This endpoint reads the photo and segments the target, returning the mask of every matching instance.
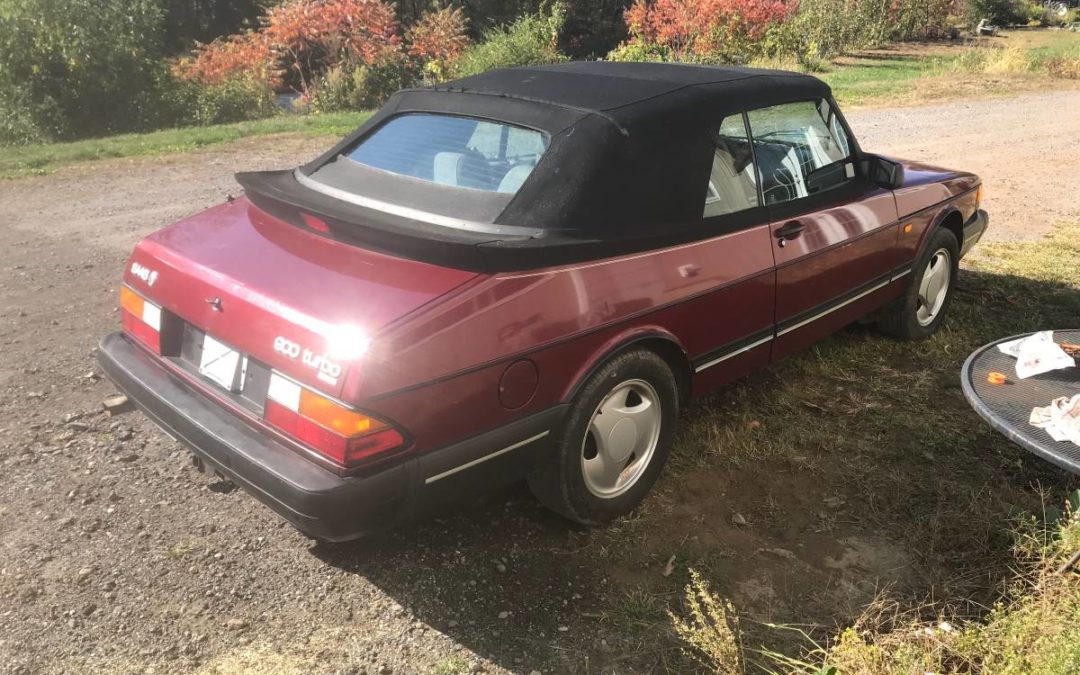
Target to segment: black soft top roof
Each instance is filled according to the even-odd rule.
[[[575,62],[560,64],[496,70],[432,87],[399,91],[359,129],[300,170],[301,177],[285,171],[237,175],[255,204],[301,223],[300,212],[325,215],[337,233],[394,254],[483,271],[523,269],[601,257],[701,237],[703,204],[714,149],[708,134],[729,114],[785,102],[830,97],[829,86],[811,76],[775,70],[654,63]],[[313,182],[306,179],[393,116],[427,112],[487,118],[545,131],[551,142],[533,172],[493,223],[475,223],[464,231],[438,224],[438,218],[409,217],[341,200],[312,189]],[[446,211],[434,216],[459,216],[467,210],[470,191],[401,178],[400,194],[391,194],[391,201],[403,206],[434,205]],[[762,214],[745,213],[723,218],[736,224]]]
[[[828,95],[829,87],[815,77],[793,72],[752,68],[645,62],[571,62],[558,64],[494,70],[435,86],[433,90],[492,95],[545,103],[609,116],[628,125],[664,111],[665,105],[644,106],[645,102],[664,103],[679,107],[706,105],[720,94],[737,100],[748,108],[771,104],[777,97],[790,98],[790,88],[795,86],[804,91],[816,91],[821,95]],[[671,99],[667,96],[684,89],[689,95]]]

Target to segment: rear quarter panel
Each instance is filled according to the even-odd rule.
[[[415,439],[417,450],[432,449],[553,406],[566,399],[590,367],[618,346],[641,337],[661,336],[671,341],[690,358],[772,326],[775,285],[768,226],[764,225],[725,236],[653,252],[527,273],[497,275],[460,292],[376,337],[367,362],[359,405],[401,422]],[[499,403],[499,381],[508,365],[522,358],[534,362],[540,375],[534,395],[523,405],[512,410]],[[731,363],[708,371],[710,379],[694,382],[699,389],[743,374],[747,362],[733,359]],[[748,357],[755,365],[767,363],[767,349]]]

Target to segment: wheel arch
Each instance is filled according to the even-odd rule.
[[[631,333],[618,336],[607,342],[590,357],[576,373],[569,386],[564,392],[561,400],[565,402],[573,398],[592,375],[611,359],[631,349],[640,348],[647,349],[655,353],[667,363],[675,378],[678,389],[680,407],[689,399],[691,394],[692,372],[691,361],[685,349],[674,335],[667,330],[657,327],[651,327],[637,330]]]
[[[931,227],[927,228],[920,244],[918,252],[916,256],[916,261],[922,255],[934,231],[940,228],[943,228],[951,232],[956,238],[958,245],[962,246],[964,239],[964,220],[962,212],[955,205],[950,203],[935,217]]]

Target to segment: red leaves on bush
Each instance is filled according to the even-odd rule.
[[[236,75],[252,76],[266,81],[277,89],[287,82],[306,90],[310,77],[344,61],[369,65],[400,53],[402,48],[400,28],[392,5],[380,0],[288,0],[269,11],[258,30],[217,40],[200,48],[194,57],[180,60],[173,70],[180,78],[214,84]]]
[[[725,42],[729,40],[760,39],[770,25],[785,20],[797,10],[797,0],[652,0],[637,0],[623,15],[633,40],[661,45],[681,54],[686,52],[701,55],[725,51]]]
[[[409,45],[408,50],[409,54],[425,61],[434,61],[445,64],[457,58],[470,43],[466,33],[467,23],[462,8],[446,8],[429,12],[422,16],[408,32]]]
[[[240,73],[254,77],[260,80],[271,81],[270,71],[273,59],[269,44],[261,34],[250,32],[219,39],[210,44],[201,46],[194,57],[184,57],[178,60],[173,69],[174,74],[181,79],[209,84],[219,84],[230,77]]]

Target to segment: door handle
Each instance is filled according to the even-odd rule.
[[[778,243],[781,247],[785,246],[787,240],[797,238],[806,227],[801,222],[792,220],[786,223],[781,227],[774,231],[774,235],[778,238]]]

